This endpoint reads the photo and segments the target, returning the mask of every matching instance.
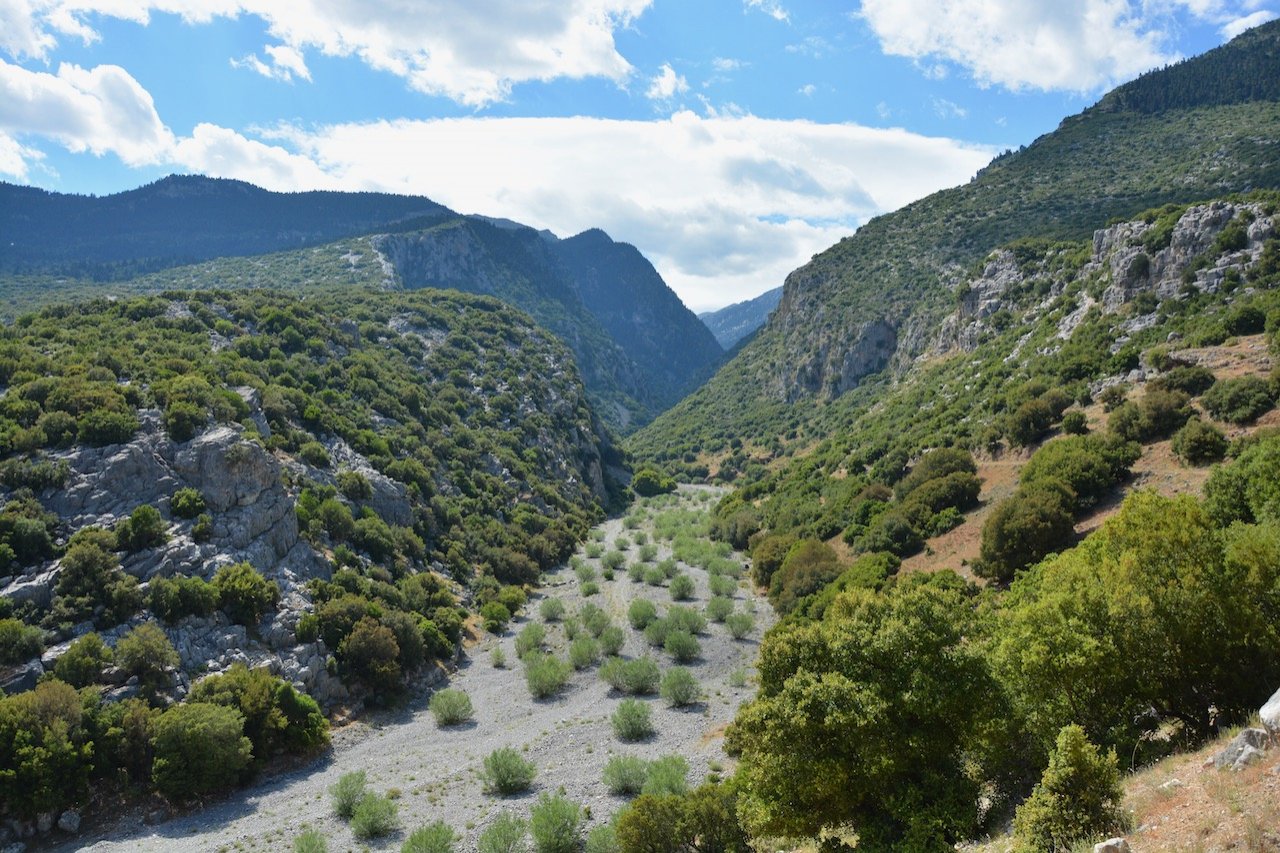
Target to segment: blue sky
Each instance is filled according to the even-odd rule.
[[[997,151],[1027,143],[1093,102],[1106,89],[1143,71],[1208,49],[1280,12],[1277,0],[490,0],[0,0],[0,178],[66,192],[102,194],[127,189],[176,171],[244,179],[274,189],[372,189],[425,195],[460,211],[508,217],[567,236],[593,226],[640,247],[691,308],[702,310],[750,297],[782,283],[785,274],[874,215],[969,178]]]

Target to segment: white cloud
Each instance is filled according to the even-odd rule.
[[[967,118],[968,114],[968,110],[956,103],[947,99],[934,97],[931,101],[936,115],[943,119],[958,118]]]
[[[810,84],[806,84],[797,90],[797,94],[807,97],[811,97],[817,92],[817,86],[811,83]]]
[[[760,11],[781,22],[789,22],[790,18],[788,10],[781,4],[780,0],[744,0],[744,7],[747,9]]]
[[[0,175],[19,181],[26,181],[29,176],[29,167],[31,162],[41,160],[44,156],[42,152],[22,145],[15,139],[4,132],[0,132]]]
[[[739,70],[744,67],[745,63],[740,60],[732,58],[717,57],[713,59],[713,68],[719,72],[726,73]]]
[[[66,62],[60,65],[56,74],[32,71],[0,60],[0,131],[48,137],[56,140],[72,152],[90,152],[96,155],[115,154],[128,165],[137,166],[154,163],[162,159],[173,143],[173,136],[157,115],[152,98],[132,76],[119,66],[105,65],[87,69]]]
[[[515,84],[542,79],[601,77],[623,83],[634,70],[616,49],[613,33],[642,14],[653,0],[419,0],[371,4],[358,0],[141,0],[0,0],[0,46],[12,56],[45,57],[59,34],[93,40],[92,19],[95,14],[145,23],[153,12],[173,13],[193,22],[248,14],[260,17],[280,44],[275,53],[268,49],[269,62],[250,56],[245,64],[266,74],[302,76],[301,53],[312,49],[328,56],[356,57],[372,67],[403,77],[412,88],[477,107],[506,98]]]
[[[688,91],[689,87],[687,81],[684,76],[677,74],[670,64],[664,64],[659,74],[653,77],[646,92],[646,97],[652,100],[668,101],[678,94],[682,94]]]
[[[1261,10],[1247,15],[1235,18],[1223,24],[1220,31],[1224,39],[1228,40],[1232,39],[1246,31],[1276,18],[1277,14],[1271,11]]]
[[[1258,8],[1265,0],[995,0],[862,0],[859,16],[869,25],[886,53],[917,59],[930,76],[946,67],[937,62],[950,62],[968,70],[981,85],[999,85],[1014,91],[1029,89],[1093,92],[1181,58],[1170,46],[1175,39],[1179,13],[1220,26],[1224,39],[1275,16]]]
[[[264,49],[269,61],[264,61],[256,55],[251,54],[240,59],[231,59],[232,67],[249,69],[267,78],[289,82],[296,78],[310,81],[311,77],[302,54],[294,48],[286,45],[268,45]]]

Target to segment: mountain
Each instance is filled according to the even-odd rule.
[[[495,296],[528,312],[571,347],[599,412],[611,427],[626,433],[645,423],[703,382],[724,359],[720,346],[635,247],[615,242],[598,229],[565,240],[506,219],[459,215],[428,199],[371,193],[273,193],[243,182],[177,175],[136,190],[100,198],[59,194],[0,183],[0,300],[8,317],[46,305],[54,299],[197,288],[254,287],[311,292],[356,287],[407,289],[442,287]]]
[[[673,466],[702,454],[723,453],[730,440],[798,449],[822,438],[854,403],[844,397],[887,368],[897,376],[925,351],[931,332],[956,300],[955,290],[966,272],[996,246],[1023,239],[1083,239],[1109,220],[1168,203],[1188,202],[1256,188],[1280,186],[1280,94],[1273,79],[1280,75],[1280,22],[1254,29],[1212,52],[1129,83],[1025,148],[996,158],[968,184],[941,192],[873,220],[787,277],[781,302],[764,329],[705,386],[637,435],[630,446],[638,455]]]
[[[783,290],[780,286],[752,299],[733,304],[712,312],[705,312],[697,315],[711,331],[723,348],[730,349],[764,325],[781,300]]]
[[[137,189],[102,197],[63,194],[0,182],[0,273],[53,273],[101,280],[126,279],[143,272],[224,256],[244,256],[283,250],[391,228],[408,221],[435,218],[449,213],[448,209],[426,198],[376,193],[307,192],[277,194],[240,181],[176,174]]]

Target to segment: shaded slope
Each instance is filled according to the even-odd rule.
[[[765,324],[769,316],[780,302],[783,290],[779,287],[768,291],[754,298],[730,305],[716,311],[703,313],[698,316],[711,331],[721,345],[727,349],[733,347]]]

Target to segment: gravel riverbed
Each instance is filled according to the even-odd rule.
[[[560,696],[542,701],[531,698],[514,647],[515,636],[526,623],[540,621],[539,605],[545,597],[561,598],[569,615],[588,600],[603,608],[627,634],[623,657],[651,654],[664,670],[675,664],[660,650],[651,650],[627,620],[627,608],[637,596],[652,599],[662,613],[672,602],[667,587],[632,581],[623,569],[610,582],[597,577],[600,593],[584,599],[576,575],[568,566],[546,575],[545,584],[501,637],[485,637],[468,648],[448,684],[469,694],[476,712],[472,723],[440,729],[427,709],[428,694],[414,695],[401,710],[374,713],[335,732],[331,752],[300,770],[271,777],[207,807],[150,825],[139,815],[122,817],[101,840],[61,848],[99,851],[291,851],[293,838],[309,826],[327,835],[330,851],[397,850],[412,829],[442,819],[462,837],[459,850],[474,850],[477,836],[502,809],[526,815],[539,794],[560,792],[589,810],[588,828],[610,818],[627,800],[610,795],[600,779],[605,762],[616,753],[652,758],[674,753],[687,758],[691,787],[731,764],[722,751],[723,729],[754,688],[741,677],[752,670],[761,634],[774,622],[768,603],[754,596],[744,580],[734,595],[736,609],[755,613],[755,627],[744,640],[732,640],[723,624],[711,622],[700,639],[701,656],[688,665],[702,686],[705,701],[685,709],[672,708],[655,695],[643,699],[651,705],[656,734],[646,742],[625,745],[614,735],[609,718],[623,697],[599,678],[596,666],[576,673]],[[369,842],[357,841],[346,824],[332,814],[328,789],[342,774],[365,769],[373,791],[398,791],[401,833]],[[532,791],[506,798],[486,794],[478,774],[484,757],[499,747],[519,748],[539,769]],[[706,570],[681,563],[680,568],[696,581],[693,599],[681,603],[701,610],[711,598]],[[720,491],[681,486],[678,507],[708,510]],[[620,535],[633,539],[637,530],[625,528],[623,519],[611,519],[598,527],[595,536],[607,553]],[[568,646],[561,623],[547,624],[549,646],[563,658]],[[506,668],[495,667],[490,659],[495,645],[504,649]],[[657,542],[659,561],[672,556],[671,542]],[[654,510],[638,528],[652,538]],[[638,559],[634,543],[626,552],[628,565]],[[582,560],[600,571],[600,557]]]

